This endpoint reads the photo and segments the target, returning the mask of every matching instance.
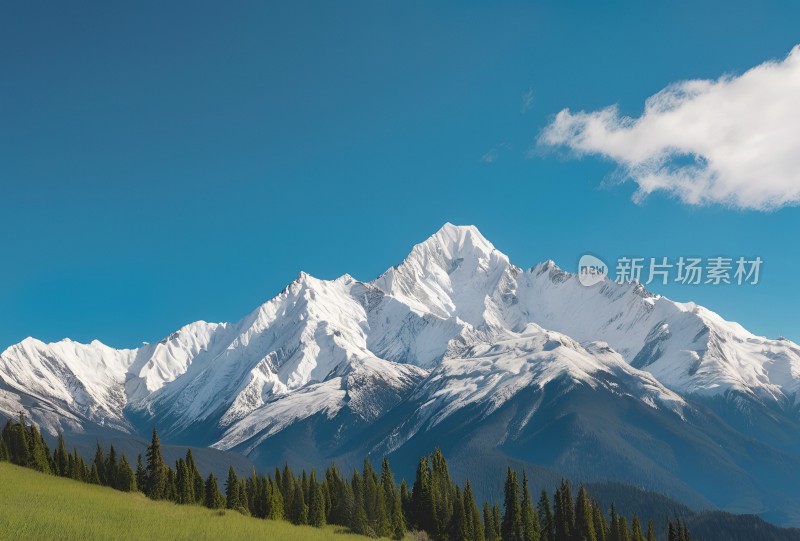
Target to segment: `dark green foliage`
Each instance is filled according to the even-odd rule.
[[[142,457],[140,453],[137,457],[136,476],[136,480],[137,486],[139,490],[143,490],[146,484],[147,475],[142,462]]]
[[[55,451],[51,454],[37,426],[26,426],[21,416],[20,422],[7,422],[0,438],[0,458],[23,466],[89,483],[104,484],[121,491],[143,490],[151,499],[164,499],[183,504],[202,504],[211,509],[229,508],[259,519],[283,520],[320,527],[333,523],[364,535],[404,539],[407,529],[421,530],[436,541],[656,541],[655,524],[649,519],[646,537],[638,517],[633,516],[629,530],[626,517],[617,515],[613,504],[608,522],[600,507],[581,486],[574,501],[569,483],[564,479],[554,494],[553,511],[547,494],[543,489],[536,508],[533,503],[526,473],[522,472],[521,485],[517,473],[509,468],[506,473],[504,507],[486,502],[480,513],[469,479],[461,488],[452,481],[446,460],[440,450],[420,459],[412,491],[404,481],[397,485],[388,460],[382,460],[380,476],[367,459],[361,472],[356,470],[348,481],[333,464],[326,471],[324,479],[318,479],[315,470],[296,476],[287,464],[282,471],[275,469],[274,478],[253,471],[247,479],[239,479],[233,467],[229,467],[224,496],[213,473],[204,480],[190,450],[176,462],[174,471],[164,463],[156,429],[147,451],[147,464],[138,455],[135,472],[124,453],[119,456],[112,445],[106,454],[99,443],[90,467],[77,452],[67,453],[64,438],[59,436]],[[667,528],[668,541],[691,541],[685,521],[677,518]],[[773,539],[757,533],[755,537],[743,537],[739,539]]]
[[[238,509],[241,505],[240,498],[238,477],[232,465],[229,468],[228,475],[225,485],[226,508],[231,509]]]
[[[62,434],[59,434],[58,439],[57,447],[54,453],[53,460],[55,467],[54,473],[60,476],[68,476],[69,456],[66,449],[66,445]]]
[[[524,541],[539,541],[541,533],[540,529],[540,525],[537,514],[534,508],[531,495],[529,489],[527,475],[523,469],[522,492],[521,511],[522,537]]]
[[[468,527],[468,539],[471,541],[485,541],[485,535],[484,528],[475,498],[469,480],[465,482],[463,497],[463,503]]]
[[[541,541],[554,541],[554,519],[550,503],[550,500],[546,490],[543,489],[540,496],[537,506],[537,510],[541,529]]]
[[[145,481],[144,492],[149,498],[157,500],[162,499],[167,499],[172,488],[168,483],[168,469],[163,459],[159,440],[156,428],[154,428],[151,443],[147,450],[146,483]]]
[[[504,541],[523,541],[522,522],[520,503],[520,497],[519,484],[516,472],[508,468],[504,489],[504,513],[501,528],[501,536]]]
[[[114,474],[115,483],[112,487],[118,490],[128,492],[135,492],[137,489],[137,485],[135,475],[128,461],[127,457],[123,454]]]
[[[308,507],[305,502],[303,488],[301,480],[296,480],[293,495],[292,503],[290,509],[289,520],[296,525],[303,525],[308,524]]]
[[[225,498],[219,490],[218,482],[216,476],[212,473],[211,473],[205,483],[204,491],[205,495],[204,505],[210,509],[220,509],[225,507]]]

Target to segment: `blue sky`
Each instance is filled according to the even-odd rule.
[[[47,341],[68,337],[128,347],[156,340],[192,320],[234,321],[278,292],[302,270],[325,279],[347,273],[367,281],[402,259],[412,247],[447,222],[473,224],[523,268],[549,258],[571,271],[586,251],[611,262],[619,256],[759,256],[765,261],[758,287],[652,286],[673,299],[697,301],[757,333],[800,340],[797,279],[800,208],[783,204],[767,212],[711,203],[695,205],[662,191],[634,204],[637,182],[608,185],[620,172],[612,157],[593,148],[577,157],[570,142],[555,149],[537,146],[537,138],[562,109],[594,111],[616,104],[621,115],[640,117],[646,99],[676,81],[736,76],[766,61],[783,59],[800,40],[798,3],[707,2],[367,2],[193,4],[80,2],[6,2],[0,9],[0,255],[0,349],[31,335]]]

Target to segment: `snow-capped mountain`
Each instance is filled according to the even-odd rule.
[[[800,465],[800,436],[795,399],[800,388],[800,347],[786,340],[758,337],[705,308],[650,294],[641,285],[606,282],[587,287],[549,261],[526,271],[515,266],[473,227],[448,225],[414,248],[404,261],[369,283],[345,275],[335,280],[320,280],[302,273],[279,294],[236,323],[191,323],[156,343],[133,350],[116,350],[100,343],[80,344],[67,340],[47,345],[30,337],[0,354],[0,413],[13,416],[22,409],[48,433],[104,430],[143,435],[156,423],[166,441],[236,450],[263,462],[294,456],[308,463],[367,452],[399,454],[406,448],[421,451],[443,433],[490,442],[480,447],[512,454],[591,478],[591,472],[571,469],[563,446],[546,456],[526,451],[523,443],[534,434],[547,434],[583,450],[580,443],[591,430],[578,421],[553,433],[563,415],[596,416],[580,404],[600,404],[620,418],[616,437],[593,436],[606,442],[590,452],[605,450],[608,461],[623,469],[626,460],[652,472],[655,487],[732,508],[748,500],[753,511],[768,498],[754,488],[731,503],[683,478],[692,468],[680,461],[707,460],[731,465],[751,482],[744,453],[775,454],[762,476],[780,478],[787,463]],[[644,441],[683,445],[665,461],[653,464]],[[708,433],[749,450],[723,456],[709,452]],[[759,425],[751,433],[741,427]],[[684,449],[694,449],[694,459]]]

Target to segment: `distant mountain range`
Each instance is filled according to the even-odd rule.
[[[278,295],[236,323],[192,322],[157,343],[122,351],[95,342],[83,345],[69,340],[48,344],[29,338],[0,354],[0,414],[15,415],[22,410],[48,433],[146,435],[155,423],[166,442],[240,452],[256,465],[270,467],[287,460],[297,467],[355,463],[365,456],[387,456],[409,471],[419,456],[441,446],[457,473],[468,474],[484,497],[495,497],[501,489],[480,479],[499,479],[508,462],[589,482],[619,481],[658,491],[692,506],[755,514],[780,525],[800,525],[800,346],[787,340],[758,337],[699,305],[678,303],[646,291],[641,285],[606,281],[587,287],[549,260],[526,271],[515,266],[473,227],[448,225],[414,248],[404,261],[369,283],[346,276],[328,282],[302,273]]]

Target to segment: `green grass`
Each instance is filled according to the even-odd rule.
[[[334,540],[339,541],[365,541],[366,537],[346,533],[342,527],[329,526],[324,529],[292,525],[288,522],[256,519],[230,511],[214,511],[198,506],[181,506],[172,503],[151,501],[139,493],[131,494],[43,474],[0,461],[0,539],[29,540],[146,540],[256,539],[312,541]]]

